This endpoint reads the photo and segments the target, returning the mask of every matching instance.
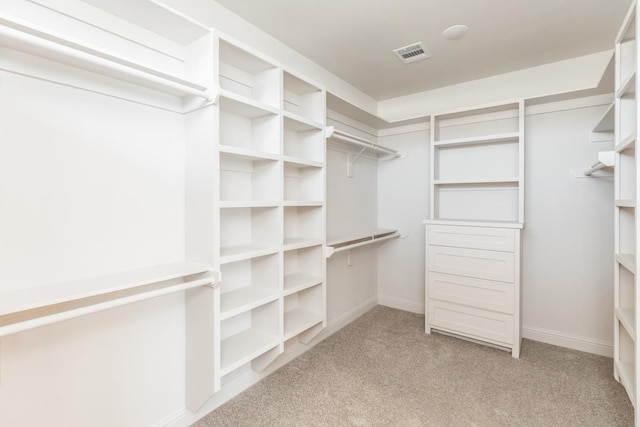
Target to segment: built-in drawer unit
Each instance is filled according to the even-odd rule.
[[[495,344],[511,346],[514,341],[514,325],[513,316],[463,305],[449,303],[430,299],[428,309],[429,322],[433,328],[441,328],[445,331],[456,333],[480,340],[487,340]]]
[[[517,223],[511,227],[503,225],[446,225],[426,221],[426,302],[425,331],[429,334],[432,328],[474,339],[510,348],[514,357],[519,357],[520,341],[520,227]]]
[[[428,276],[428,291],[431,298],[449,302],[471,306],[507,314],[513,314],[514,310],[514,285],[510,284],[486,280],[432,272]]]
[[[430,225],[427,229],[428,234],[427,239],[430,245],[446,246],[464,248],[508,252],[515,252],[515,238],[516,230],[504,228],[492,228],[461,226],[442,225]]]

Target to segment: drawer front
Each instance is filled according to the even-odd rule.
[[[429,273],[428,278],[428,294],[430,298],[456,303],[483,309],[491,310],[507,314],[514,314],[514,285],[505,283],[439,273]]]
[[[430,300],[428,308],[428,315],[430,326],[434,328],[442,328],[443,330],[481,340],[489,340],[497,344],[512,345],[514,340],[514,318],[510,315],[488,311],[440,301]]]
[[[442,246],[434,246],[430,245],[428,248],[428,270],[431,272],[436,272],[510,283],[515,283],[515,258],[513,253],[471,249],[467,249]]]
[[[505,228],[471,227],[466,226],[427,225],[427,242],[431,245],[435,245],[476,249],[510,252],[515,252],[515,234],[517,230]]]

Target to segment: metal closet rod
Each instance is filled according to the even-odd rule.
[[[82,68],[112,77],[120,75],[127,75],[132,83],[143,81],[166,88],[169,93],[175,91],[185,95],[189,95],[207,99],[212,97],[208,89],[152,69],[129,61],[123,58],[57,36],[15,20],[0,15],[0,36],[9,40],[14,40],[21,44],[25,44],[54,54],[64,58],[69,58],[69,65],[80,62],[87,65]],[[100,69],[111,71],[109,73],[101,73]]]
[[[327,126],[327,137],[342,140],[362,147],[371,149],[378,152],[390,155],[397,158],[402,157],[402,154],[395,150],[384,147],[369,141],[363,138],[340,131],[336,129],[332,126]]]

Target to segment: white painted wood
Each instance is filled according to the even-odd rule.
[[[515,286],[511,284],[453,275],[432,272],[428,276],[429,298],[495,311],[513,315],[514,314],[515,290]]]
[[[426,221],[425,305],[426,311],[425,332],[430,333],[433,328],[478,340],[509,347],[514,358],[519,357],[521,336],[521,249],[520,232],[518,228],[493,228],[488,224],[473,227],[467,226],[433,224],[433,221]]]
[[[483,105],[472,109],[435,114],[431,115],[430,187],[430,219],[524,222],[524,100]]]
[[[434,300],[430,300],[428,308],[429,324],[436,329],[440,328],[447,332],[456,333],[476,339],[492,343],[511,347],[514,342],[514,327],[513,316],[486,310],[482,310],[472,307]]]
[[[509,252],[515,252],[515,239],[516,231],[512,229],[451,226],[444,226],[430,225],[427,229],[429,243],[433,245],[457,247],[463,248],[478,249]]]
[[[504,282],[509,283],[515,283],[515,261],[513,253],[451,247],[430,245],[428,249],[428,267],[430,272],[437,272]]]
[[[638,171],[640,162],[636,150],[636,136],[638,132],[637,80],[638,64],[638,49],[637,38],[638,12],[635,0],[630,8],[616,40],[615,63],[615,164],[614,174],[615,184],[614,192],[615,228],[614,254],[615,258],[614,279],[614,377],[623,384],[636,410],[635,415],[636,425],[640,420],[637,397],[640,374],[640,348],[637,335],[638,313],[640,298],[636,268],[640,251],[639,242],[640,238],[637,215],[635,207],[639,196]]]

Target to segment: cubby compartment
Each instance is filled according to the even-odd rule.
[[[279,254],[269,255],[222,265],[221,270],[224,280],[221,284],[220,306],[221,318],[225,319],[277,299],[280,291],[280,279]]]
[[[269,303],[221,321],[220,368],[220,377],[225,375],[278,346],[280,342],[280,300]]]
[[[621,84],[629,79],[636,71],[637,56],[636,35],[636,20],[634,15],[624,30],[620,33],[621,38],[618,42],[618,52],[617,52],[619,60],[618,64],[619,68],[616,70],[618,81]]]
[[[636,233],[635,224],[635,208],[622,208],[618,208],[618,223],[619,229],[617,254],[635,255],[635,237]]]
[[[619,113],[619,120],[618,127],[621,142],[629,137],[633,137],[636,133],[637,119],[637,108],[635,92],[626,92],[618,99]],[[629,89],[630,90],[635,90],[635,80]]]
[[[454,142],[464,142],[458,140],[487,140],[518,137],[519,127],[519,103],[511,103],[452,113],[434,116],[432,124],[434,132],[434,143],[447,141]]]
[[[516,137],[508,141],[491,144],[483,144],[440,146],[435,148],[435,178],[436,182],[494,180],[502,180],[506,179],[517,180],[519,175],[519,147],[518,138]]]
[[[435,186],[434,201],[438,215],[433,219],[452,220],[466,220],[471,219],[482,221],[518,222],[519,213],[518,208],[519,188],[517,182],[507,182],[503,183],[463,184],[439,185]]]
[[[289,162],[284,162],[284,200],[296,202],[311,202],[321,204],[324,199],[324,176],[322,168]]]
[[[617,198],[618,199],[635,201],[636,195],[636,180],[637,170],[636,172],[635,148],[632,147],[619,153],[618,161],[615,167],[619,170],[616,173],[620,176]]]
[[[220,60],[219,65],[219,81],[221,89],[236,93],[276,108],[280,108],[281,90],[281,71],[274,65],[256,56],[225,41],[220,40],[219,51]]]
[[[284,240],[285,250],[294,247],[314,245],[323,242],[324,229],[323,224],[323,208],[320,206],[290,206],[284,208]]]
[[[294,115],[299,116],[309,121],[319,124],[324,123],[325,114],[324,103],[324,94],[322,90],[315,86],[287,72],[284,72],[284,110]]]
[[[264,109],[253,105],[247,104],[232,98],[220,97],[220,145],[227,146],[260,153],[260,152],[280,154],[280,121],[277,112]]]
[[[225,208],[220,210],[220,255],[222,264],[274,253],[278,251],[282,243],[280,208],[257,208]]]
[[[289,295],[284,298],[284,340],[287,340],[318,324],[323,322],[324,318],[323,309],[324,311],[324,298],[322,285],[317,285],[312,287]]]
[[[634,341],[621,323],[618,325],[619,331],[619,349],[618,358],[615,362],[616,368],[622,382],[633,403],[635,400],[635,356],[635,345]]]
[[[288,117],[284,117],[284,155],[292,159],[304,162],[320,163],[324,163],[325,152],[324,135],[323,130],[315,126]]]
[[[323,260],[324,258],[322,245],[293,250],[284,251],[284,291],[286,295],[308,288],[308,287],[321,284],[323,280]]]
[[[617,265],[617,273],[619,282],[618,301],[616,305],[616,316],[628,332],[630,336],[636,336],[636,326],[635,313],[636,309],[634,303],[636,294],[635,279],[635,274],[630,271],[623,265],[619,263]]]
[[[222,202],[277,201],[281,199],[281,170],[279,161],[255,156],[230,154],[221,152],[220,157],[220,198]]]

